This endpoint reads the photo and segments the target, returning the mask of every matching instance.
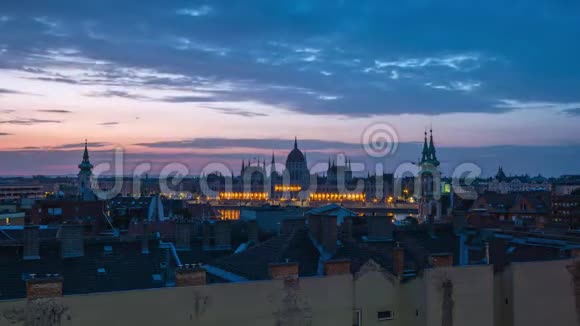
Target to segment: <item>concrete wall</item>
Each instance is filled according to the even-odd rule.
[[[69,296],[31,301],[0,301],[0,325],[37,325],[30,322],[36,318],[51,321],[45,326],[62,325],[244,325],[352,325],[353,311],[360,308],[362,315],[362,325],[416,326],[535,326],[578,325],[576,302],[571,268],[580,268],[580,263],[569,260],[513,264],[503,272],[494,274],[492,266],[486,265],[427,269],[418,277],[403,282],[371,261],[364,265],[359,273],[298,279],[219,284]],[[387,310],[394,312],[393,320],[378,321],[377,312]]]
[[[426,325],[457,326],[494,326],[494,304],[493,267],[489,265],[477,265],[479,266],[445,267],[425,270],[424,274],[426,306]]]
[[[579,268],[580,262],[571,260],[559,260],[554,261],[515,263],[510,265],[513,280],[512,285],[513,297],[511,301],[513,306],[513,326],[576,325],[580,325],[580,320],[576,306],[578,299],[575,295],[575,288],[580,285],[574,283],[572,276],[573,270]]]

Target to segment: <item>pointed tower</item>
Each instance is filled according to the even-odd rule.
[[[295,135],[294,149],[298,149],[297,141],[297,137]]]
[[[424,144],[422,152],[422,157],[420,162],[422,163],[426,162],[429,158],[429,150],[427,140],[427,132],[425,129],[424,138]]]
[[[96,199],[92,191],[90,182],[91,182],[92,171],[93,165],[89,162],[88,144],[86,139],[85,144],[82,162],[78,166],[79,170],[78,177],[79,199],[86,201],[94,200]]]
[[[433,132],[431,128],[430,130],[430,135],[429,154],[429,158],[431,162],[433,165],[438,166],[440,163],[437,159],[435,146],[434,145],[433,136]]]

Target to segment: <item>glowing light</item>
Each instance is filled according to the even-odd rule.
[[[274,191],[279,192],[298,192],[302,190],[302,187],[299,185],[275,185],[274,187]]]
[[[267,200],[268,198],[268,194],[264,192],[222,192],[218,195],[217,199],[220,200]]]

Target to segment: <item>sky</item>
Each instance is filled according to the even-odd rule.
[[[0,1],[0,175],[75,174],[81,157],[84,140],[88,139],[93,163],[111,161],[115,147],[124,149],[127,168],[148,161],[159,171],[166,163],[177,162],[187,165],[195,175],[208,163],[221,162],[238,172],[242,159],[270,159],[273,150],[278,162],[283,162],[296,136],[311,165],[342,153],[369,166],[379,161],[392,170],[402,163],[416,161],[420,155],[424,130],[432,127],[443,171],[449,173],[466,161],[481,166],[483,175],[493,175],[500,164],[508,174],[556,175],[579,173],[580,149],[580,41],[580,3],[576,1],[456,1],[414,0],[397,3],[380,0],[338,1],[318,0],[273,1],[269,0],[140,1],[39,1]],[[368,131],[378,124],[388,124],[387,139],[397,142],[396,151],[379,158],[369,157],[364,150]]]

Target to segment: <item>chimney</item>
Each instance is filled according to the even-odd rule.
[[[63,278],[58,274],[48,274],[40,276],[31,273],[30,277],[26,281],[26,285],[27,299],[30,300],[45,298],[61,297],[63,293],[62,291],[63,287]]]
[[[273,263],[269,264],[269,274],[272,279],[277,280],[295,280],[299,278],[299,264],[295,262],[286,262],[282,263]]]
[[[344,217],[343,223],[341,224],[340,229],[340,234],[339,238],[344,241],[352,241],[353,239],[352,228],[353,222],[353,218],[351,217]]]
[[[318,243],[322,242],[321,241],[322,220],[322,216],[318,215],[309,215],[308,218],[308,225],[310,234],[313,239]]]
[[[350,274],[350,263],[351,263],[349,259],[339,259],[341,260],[336,259],[338,260],[333,260],[325,261],[324,264],[324,275],[328,276],[335,275],[339,275]]]
[[[429,255],[429,262],[434,268],[443,267],[448,267],[453,266],[453,255],[450,253],[438,253],[434,254]]]
[[[206,285],[206,272],[204,268],[200,265],[196,264],[185,264],[185,265],[178,267],[175,272],[176,286],[181,287],[185,286],[189,286]]]
[[[290,219],[284,219],[282,222],[281,233],[284,235],[288,235],[295,231],[296,230],[304,228],[305,224],[305,219],[303,218],[294,218]]]
[[[222,249],[227,250],[231,249],[231,231],[229,221],[224,220],[216,221],[214,226],[215,230],[215,245],[217,249]]]
[[[23,236],[24,243],[23,256],[23,260],[35,260],[40,259],[39,252],[39,225],[24,225]]]
[[[83,225],[77,224],[64,224],[60,226],[59,234],[60,232],[61,250],[61,258],[71,258],[80,257],[84,256],[84,230]]]
[[[322,239],[321,244],[323,248],[324,253],[332,255],[336,253],[337,247],[337,235],[338,237],[337,217],[328,215],[322,217]]]
[[[144,254],[149,254],[149,238],[150,234],[149,231],[149,225],[148,221],[144,221],[143,224],[143,234],[141,240],[141,253]]]
[[[191,242],[192,224],[188,222],[176,222],[175,227],[175,242],[177,250],[191,250]]]
[[[390,217],[384,216],[368,216],[367,219],[367,241],[389,241],[393,240],[393,236],[394,226]]]
[[[251,220],[247,222],[247,226],[248,240],[249,242],[253,242],[254,244],[258,244],[259,242],[259,230],[258,225],[256,220]]]
[[[203,238],[203,248],[209,248],[211,244],[211,234],[212,236],[211,224],[208,222],[203,222],[202,226]]]
[[[395,248],[393,250],[393,270],[394,274],[400,278],[402,278],[404,273],[404,248],[400,246],[400,243],[397,243]]]

